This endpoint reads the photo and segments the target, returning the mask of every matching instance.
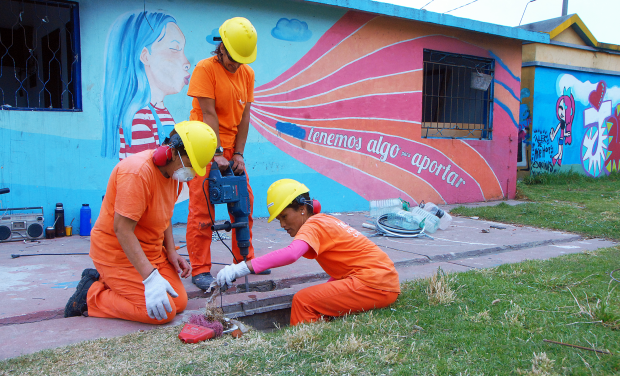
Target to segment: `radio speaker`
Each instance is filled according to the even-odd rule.
[[[27,240],[36,240],[44,237],[44,222],[43,207],[29,207],[27,208],[11,208],[5,209],[5,213],[10,212],[11,214],[5,214],[0,219],[0,242]],[[12,213],[19,210],[40,210],[40,213]]]

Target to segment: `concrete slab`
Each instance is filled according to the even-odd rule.
[[[0,359],[6,358],[90,339],[122,335],[140,330],[147,330],[156,326],[117,320],[89,318],[61,318],[65,303],[73,293],[83,269],[93,267],[91,259],[86,255],[69,255],[69,253],[88,253],[89,237],[74,236],[32,243],[14,242],[0,244],[0,299],[3,303],[0,309]],[[369,237],[390,256],[397,266],[401,281],[430,276],[440,266],[447,272],[465,271],[472,268],[489,267],[530,258],[548,258],[563,254],[612,246],[613,242],[597,239],[582,240],[576,235],[521,226],[515,226],[455,216],[452,228],[434,234],[434,240],[421,238],[409,239]],[[271,275],[250,275],[250,283],[271,283],[277,290],[262,292],[236,293],[234,288],[223,296],[224,311],[231,317],[247,314],[256,314],[267,310],[288,307],[295,292],[304,287],[324,282],[327,277],[315,261],[302,259],[291,265],[274,269]],[[292,238],[280,228],[278,222],[267,223],[267,218],[257,218],[254,223],[254,246],[259,256],[290,244]],[[187,310],[169,325],[175,325],[187,320],[192,313],[203,311],[206,303],[205,294],[186,279],[184,283],[190,297]],[[371,222],[365,212],[333,214],[368,236],[375,233],[361,226],[365,222]],[[232,263],[232,254],[219,242],[214,242],[212,248],[212,261],[223,264]],[[185,225],[175,225],[173,232],[178,245],[185,246]],[[225,265],[214,265],[211,272],[215,275]],[[178,253],[187,254],[186,248],[181,248]],[[11,258],[12,254],[23,255],[17,258]],[[24,256],[35,253],[40,256]],[[35,334],[37,341],[31,340]],[[490,226],[505,227],[500,229]]]

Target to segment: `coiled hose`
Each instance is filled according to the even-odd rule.
[[[426,233],[423,228],[419,228],[414,230],[410,230],[397,226],[389,224],[387,218],[387,213],[378,217],[375,222],[376,229],[381,235],[390,237],[413,238],[424,236],[428,237],[434,240],[434,238]]]

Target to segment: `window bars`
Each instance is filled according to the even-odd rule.
[[[0,16],[0,110],[31,110],[80,111],[82,106],[81,99],[81,85],[78,6],[77,2],[61,1],[15,0],[0,0],[1,9]]]
[[[462,138],[492,140],[492,123],[494,60],[479,57],[435,51],[425,49],[423,55],[423,75],[422,138]]]

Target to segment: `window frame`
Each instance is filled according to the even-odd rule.
[[[0,103],[0,111],[24,111],[63,112],[83,112],[82,89],[81,48],[80,30],[79,3],[76,1],[62,0],[5,0],[8,2],[33,4],[42,6],[46,6],[56,7],[60,6],[68,9],[70,17],[67,23],[72,23],[71,29],[65,28],[65,33],[70,31],[71,37],[71,46],[66,46],[67,48],[71,47],[75,61],[67,61],[60,67],[67,70],[71,77],[72,87],[74,91],[69,91],[73,98],[73,108],[28,107],[14,107],[9,104],[5,100],[7,93],[3,93],[2,103]],[[42,81],[44,71],[37,68],[36,80]],[[63,80],[61,75],[61,81],[62,87],[61,96],[67,88],[68,83]],[[36,58],[36,64],[42,64],[44,59],[42,55],[41,57]],[[38,99],[39,105],[45,105],[46,98],[44,94],[43,100]],[[25,78],[17,90],[23,90],[24,83],[29,78]],[[9,69],[9,74],[16,74],[16,70],[14,65],[13,71]],[[9,45],[6,49],[5,55],[1,55],[0,57],[8,55]],[[50,36],[52,31],[42,37]],[[46,90],[44,85],[40,91]],[[5,66],[0,68],[4,71]],[[16,91],[11,94],[15,95]]]
[[[421,126],[421,138],[480,140],[492,141],[495,70],[495,59],[483,57],[428,49],[423,49],[423,68]],[[491,82],[485,91],[471,88],[471,75],[475,72],[491,75]],[[472,100],[475,108],[471,110]],[[481,116],[482,122],[476,122]],[[456,81],[452,77],[456,75]]]

